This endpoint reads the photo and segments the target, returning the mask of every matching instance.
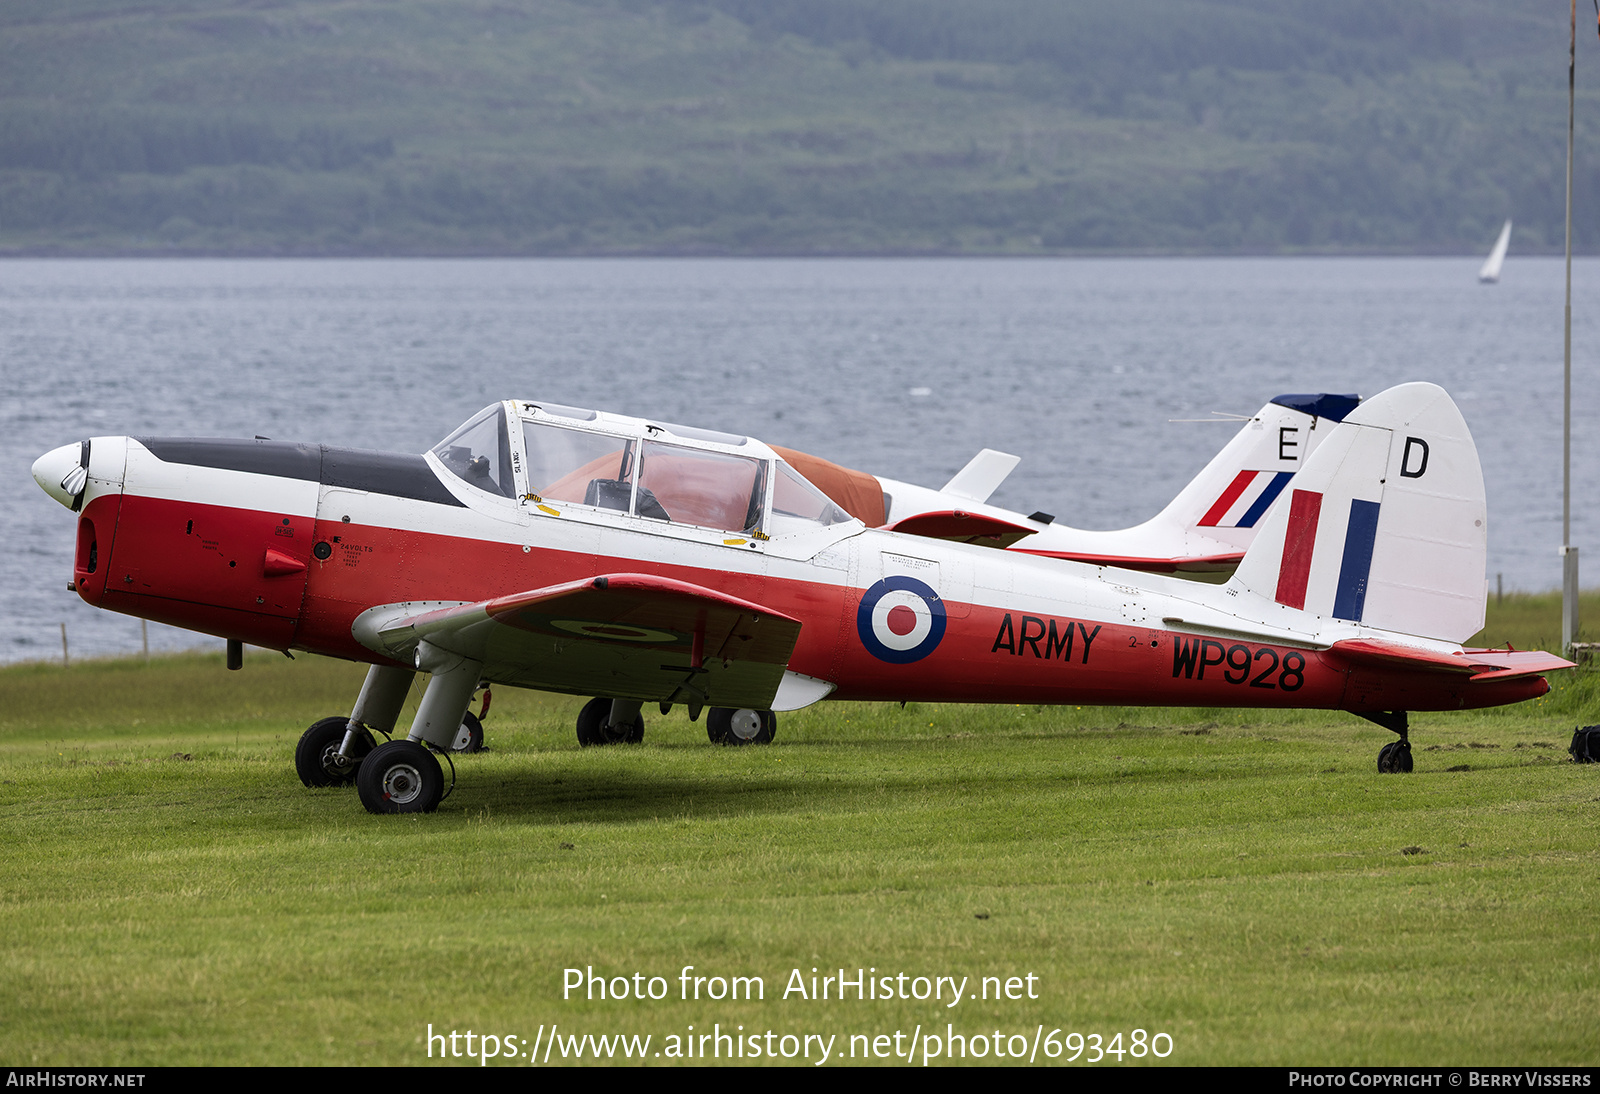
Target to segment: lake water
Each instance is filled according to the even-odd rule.
[[[0,260],[0,511],[11,547],[0,559],[0,661],[60,657],[60,623],[66,622],[75,656],[137,651],[139,621],[90,608],[69,592],[74,519],[33,484],[28,467],[40,452],[94,434],[260,436],[414,452],[425,450],[482,406],[505,397],[541,398],[750,434],[880,474],[937,487],[983,446],[1024,457],[993,501],[1026,512],[1041,508],[1080,528],[1120,528],[1154,515],[1231,435],[1237,425],[1168,423],[1220,411],[1246,415],[1280,392],[1375,391],[1409,380],[1437,381],[1454,395],[1474,433],[1485,468],[1490,514],[1489,582],[1502,572],[1507,589],[1545,590],[1560,585],[1562,260],[1511,257],[1499,286],[1476,284],[1477,258],[929,260]],[[1575,263],[1574,536],[1600,580],[1596,492],[1596,310],[1585,304],[1600,287],[1600,259]],[[155,649],[218,641],[151,626]]]

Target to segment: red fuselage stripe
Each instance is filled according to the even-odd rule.
[[[597,569],[625,567],[651,581],[688,582],[803,622],[789,668],[834,683],[837,699],[1340,708],[1359,710],[1426,710],[1499,705],[1545,693],[1543,678],[1471,684],[1459,674],[1352,664],[1338,653],[1177,633],[1095,613],[1067,601],[1014,593],[997,605],[944,599],[949,625],[935,649],[912,664],[887,663],[854,637],[862,589],[813,579],[774,558],[770,572],[733,572],[659,558],[631,557],[624,539],[612,557],[398,527],[306,518],[125,494],[120,510],[95,509],[95,521],[118,520],[115,546],[106,558],[107,529],[96,525],[101,547],[95,576],[112,578],[104,591],[84,580],[79,595],[106,608],[276,648],[293,646],[335,656],[382,663],[387,659],[356,641],[351,623],[372,606],[405,602],[479,602],[595,576]],[[260,564],[267,548],[308,560],[307,571],[266,578]],[[516,683],[559,691],[579,691],[574,682],[556,673]],[[1310,533],[1320,497],[1311,496]]]

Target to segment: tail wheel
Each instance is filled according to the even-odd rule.
[[[622,743],[641,743],[644,733],[644,720],[641,712],[636,715],[632,724],[618,727],[606,725],[611,710],[612,700],[607,698],[596,698],[587,703],[579,713],[576,728],[578,741],[581,747],[588,747]]]
[[[707,733],[711,742],[738,746],[754,744],[768,744],[774,739],[776,730],[776,716],[771,710],[713,708],[707,712]]]
[[[356,783],[362,803],[369,812],[377,814],[434,812],[443,796],[444,786],[442,771],[437,760],[424,746],[409,740],[394,740],[375,748],[363,761],[357,773]]]
[[[457,754],[478,752],[483,748],[484,732],[480,719],[469,711],[464,714],[461,725],[450,746],[450,751]]]
[[[363,727],[357,734],[353,760],[338,756],[349,721],[348,716],[335,716],[319,720],[307,729],[298,742],[295,754],[295,770],[306,787],[344,786],[354,782],[363,757],[372,751],[375,743],[370,733]]]
[[[1410,773],[1413,769],[1413,759],[1408,739],[1392,742],[1381,749],[1378,758],[1378,772],[1383,773]]]

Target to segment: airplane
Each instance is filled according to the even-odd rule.
[[[232,668],[243,643],[345,658],[371,665],[349,716],[317,721],[296,746],[296,771],[309,787],[353,783],[371,813],[432,812],[447,791],[436,753],[449,747],[480,680],[592,697],[576,718],[580,745],[641,741],[645,703],[705,713],[709,738],[734,745],[771,742],[779,713],[831,700],[1280,707],[1348,710],[1397,734],[1378,756],[1380,773],[1411,771],[1408,712],[1501,706],[1547,693],[1546,673],[1572,664],[1547,653],[1462,648],[1484,619],[1487,518],[1481,466],[1465,421],[1441,387],[1412,382],[1369,398],[1329,431],[1222,586],[865,527],[758,439],[543,402],[511,400],[487,407],[421,457],[280,441],[110,436],[65,445],[38,458],[32,474],[51,496],[78,514],[73,590],[88,603],[226,638]],[[430,678],[406,736],[390,738],[416,673]]]
[[[1017,456],[984,448],[939,491],[847,468],[807,453],[773,444],[773,450],[846,511],[870,527],[1015,550],[1047,557],[1148,571],[1193,575],[1227,575],[1234,570],[1270,510],[1300,466],[1328,434],[1361,401],[1357,395],[1321,393],[1278,395],[1246,420],[1238,433],[1160,513],[1139,525],[1115,531],[1084,530],[1057,523],[1054,515],[1037,511],[1027,516],[987,504],[989,498],[1021,460]]]

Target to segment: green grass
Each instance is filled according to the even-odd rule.
[[[292,774],[292,745],[312,719],[347,708],[361,677],[358,666],[255,655],[238,674],[205,656],[0,670],[0,906],[8,936],[0,966],[0,1018],[7,1064],[426,1064],[425,1027],[525,1036],[557,1022],[564,1033],[670,1035],[713,1028],[840,1035],[935,1029],[971,1033],[1166,1031],[1175,1063],[1595,1063],[1600,1037],[1600,859],[1596,837],[1600,771],[1566,762],[1572,725],[1600,720],[1600,673],[1563,673],[1546,699],[1499,711],[1415,716],[1416,773],[1378,777],[1374,754],[1390,735],[1346,714],[1291,712],[834,704],[783,717],[769,749],[714,749],[682,713],[650,717],[644,746],[579,751],[571,729],[579,701],[500,688],[488,725],[491,752],[458,760],[459,786],[435,816],[369,817],[351,790],[306,791]],[[782,1001],[792,969],[917,975],[1036,976],[1038,999],[967,1001],[950,1011],[932,1002]],[[673,993],[663,1002],[562,1000],[562,970],[594,966],[596,973],[666,977]],[[706,975],[764,977],[765,1002],[677,1001],[681,967]],[[1547,608],[1491,616],[1491,633],[1546,626]]]
[[[1498,604],[1490,597],[1485,629],[1470,639],[1467,645],[1491,647],[1502,646],[1508,641],[1518,650],[1541,649],[1559,652],[1561,647],[1561,592],[1550,592],[1539,594],[1507,594]],[[1578,641],[1594,641],[1600,629],[1600,590],[1580,593]]]

